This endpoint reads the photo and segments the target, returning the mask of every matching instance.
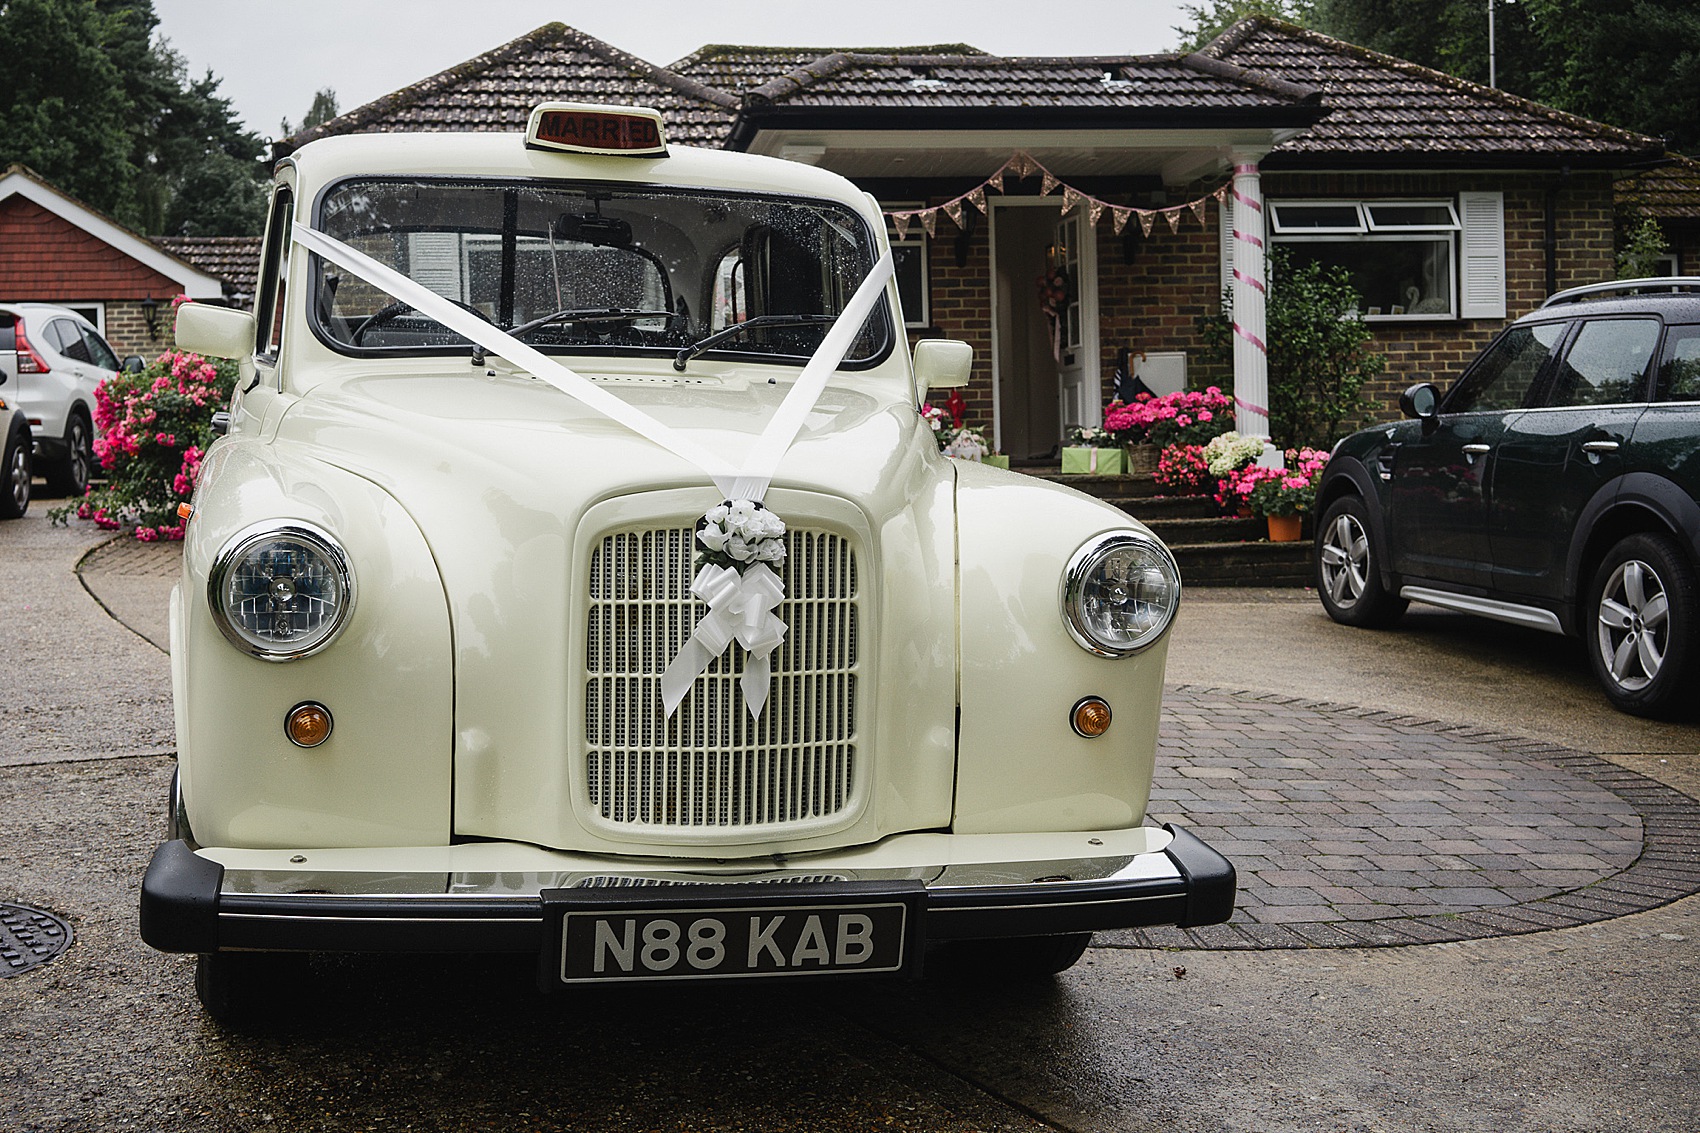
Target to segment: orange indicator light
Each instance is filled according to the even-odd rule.
[[[1101,698],[1094,696],[1084,698],[1075,705],[1071,714],[1071,724],[1076,733],[1086,738],[1096,738],[1102,735],[1108,730],[1111,720],[1111,710],[1107,702]]]
[[[325,742],[333,731],[333,720],[330,711],[322,705],[314,702],[305,702],[292,708],[286,717],[285,728],[286,734],[292,743],[303,748],[314,748]]]

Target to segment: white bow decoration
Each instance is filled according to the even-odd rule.
[[[773,613],[784,597],[784,583],[765,563],[756,563],[741,573],[734,568],[705,564],[699,569],[692,583],[692,593],[710,607],[698,622],[691,637],[660,678],[663,702],[670,717],[699,676],[735,639],[747,652],[740,686],[752,716],[758,719],[768,697],[771,675],[771,653],[783,642],[788,626]]]
[[[661,677],[663,699],[669,718],[696,679],[734,639],[748,651],[741,684],[747,706],[757,719],[769,693],[772,652],[784,640],[785,623],[773,614],[784,594],[783,582],[767,564],[784,560],[783,522],[760,506],[778,466],[894,274],[893,255],[887,250],[878,260],[834,322],[740,466],[608,392],[559,362],[417,283],[416,281],[303,223],[292,227],[292,239],[488,351],[528,370],[534,376],[702,469],[729,500],[704,516],[711,521],[698,537],[710,551],[691,588],[710,608]],[[754,542],[769,549],[745,556],[750,538],[735,546],[729,533],[722,548],[700,537],[746,507],[762,525]],[[712,519],[724,507],[727,515]]]

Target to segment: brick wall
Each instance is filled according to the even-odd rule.
[[[1507,318],[1503,320],[1454,319],[1374,325],[1373,348],[1387,356],[1386,372],[1366,389],[1371,421],[1397,417],[1397,393],[1414,382],[1432,380],[1445,386],[1507,322],[1537,307],[1548,293],[1546,238],[1549,195],[1554,213],[1556,289],[1607,279],[1614,275],[1611,178],[1603,173],[1307,174],[1275,172],[1262,177],[1265,197],[1451,197],[1461,191],[1499,191],[1505,194]],[[1102,360],[1106,399],[1118,346],[1141,351],[1186,351],[1190,384],[1229,384],[1230,367],[1206,363],[1196,321],[1219,308],[1219,214],[1213,201],[1205,210],[1202,227],[1189,210],[1175,233],[1160,218],[1147,239],[1133,220],[1120,237],[1106,218],[1097,227]],[[938,334],[967,341],[976,349],[973,383],[964,393],[973,420],[989,424],[992,418],[990,248],[984,217],[968,241],[966,265],[957,267],[958,229],[942,215],[930,245],[932,323]],[[1182,204],[1214,190],[1214,184],[1188,186],[1172,193],[1169,204]]]
[[[158,303],[155,314],[156,334],[149,333],[142,305],[139,301],[128,301],[107,302],[105,306],[105,337],[120,358],[133,354],[139,355],[149,362],[160,353],[173,348],[173,314],[169,297],[162,299],[156,296]]]

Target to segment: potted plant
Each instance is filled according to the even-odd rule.
[[[1292,542],[1301,538],[1303,517],[1314,510],[1317,481],[1328,458],[1326,453],[1310,448],[1288,449],[1285,454],[1286,467],[1279,469],[1249,466],[1234,471],[1223,481],[1218,498],[1242,500],[1252,514],[1266,517],[1271,542]]]

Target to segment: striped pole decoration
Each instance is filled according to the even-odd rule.
[[[1233,256],[1232,284],[1234,345],[1234,389],[1237,429],[1242,435],[1269,438],[1267,345],[1266,340],[1266,286],[1265,221],[1259,171],[1254,162],[1234,165],[1232,186]]]

